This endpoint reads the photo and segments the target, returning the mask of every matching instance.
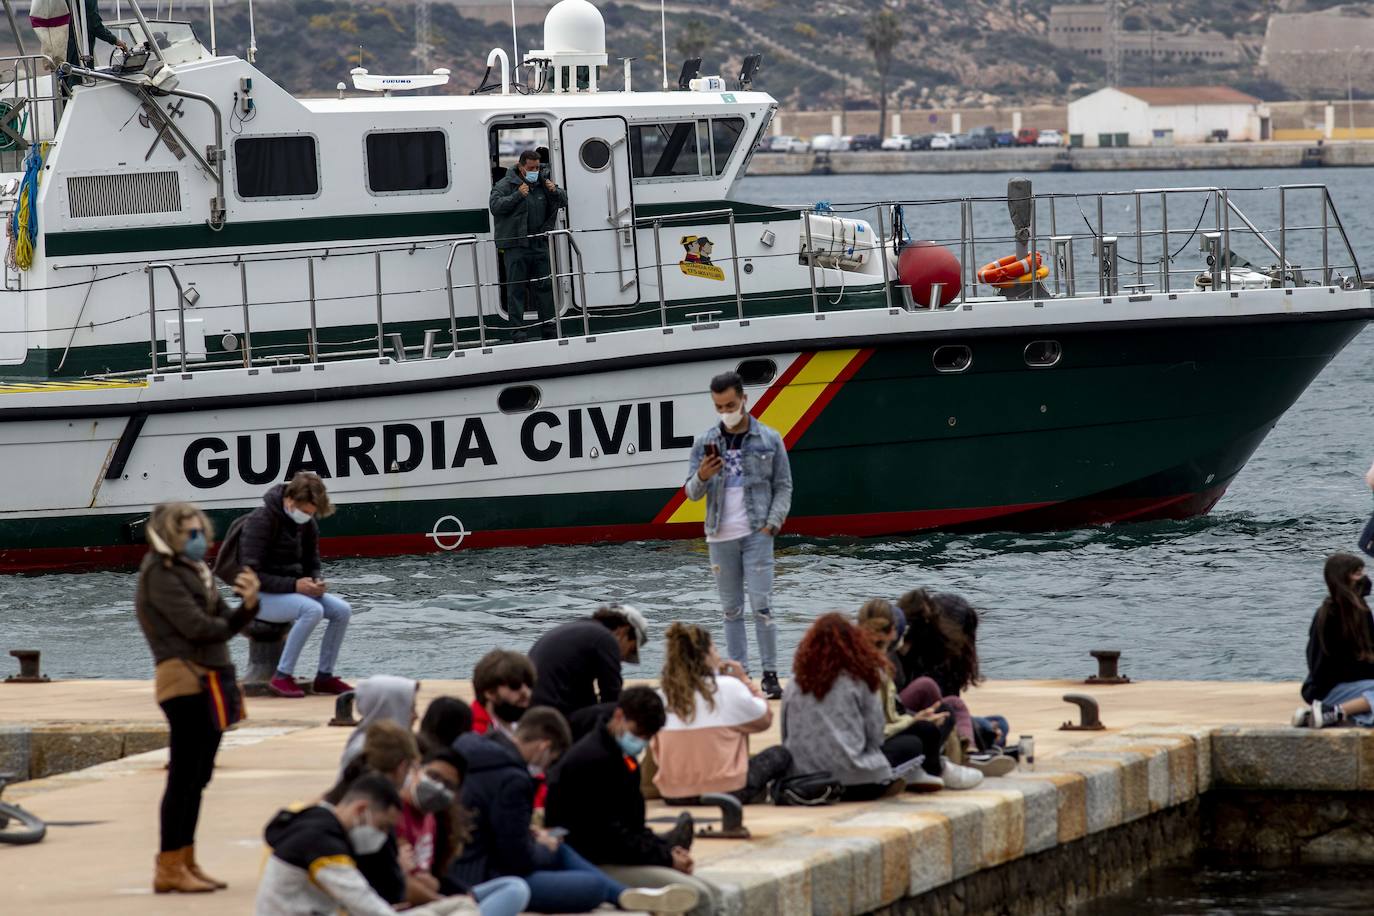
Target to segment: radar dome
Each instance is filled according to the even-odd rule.
[[[564,52],[601,55],[606,53],[604,19],[598,9],[587,0],[560,0],[547,14],[544,25],[544,52]]]

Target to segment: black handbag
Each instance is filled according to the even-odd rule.
[[[833,804],[841,800],[845,788],[829,771],[818,771],[777,780],[772,787],[772,799],[775,805],[784,806],[820,806]]]

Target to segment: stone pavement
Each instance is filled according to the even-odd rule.
[[[1268,764],[1255,762],[1251,743],[1225,742],[1230,732],[1215,724],[1280,726],[1297,703],[1293,683],[1157,682],[1089,688],[1076,681],[989,682],[966,697],[974,712],[1006,714],[1015,733],[1036,735],[1037,770],[987,782],[979,789],[820,809],[748,808],[751,841],[700,840],[694,850],[702,876],[725,885],[731,913],[785,916],[800,912],[858,913],[931,888],[986,867],[1123,823],[1206,790],[1214,771],[1264,776]],[[31,781],[4,792],[53,824],[42,844],[0,849],[1,912],[20,914],[248,914],[263,857],[261,827],[279,806],[315,798],[331,784],[348,729],[326,727],[334,705],[328,697],[301,700],[249,699],[250,720],[228,737],[205,802],[199,833],[199,856],[210,872],[230,882],[231,890],[201,897],[155,897],[149,890],[166,751],[151,751],[74,773]],[[0,727],[67,724],[77,731],[159,722],[149,682],[87,681],[0,686]],[[1323,778],[1337,788],[1374,785],[1374,743],[1354,732],[1319,736],[1321,756],[1350,743],[1349,766]],[[1065,692],[1086,692],[1098,697],[1107,732],[1060,732],[1055,729],[1077,711],[1059,700]],[[466,683],[426,681],[420,705],[443,693],[470,696]],[[1266,738],[1290,761],[1297,760],[1289,743],[1310,737],[1284,727]],[[1214,746],[1227,748],[1225,760],[1212,761]],[[650,817],[669,814],[655,802]]]

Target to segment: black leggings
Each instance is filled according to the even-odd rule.
[[[735,797],[743,804],[751,804],[767,801],[767,789],[771,783],[786,776],[792,766],[792,756],[785,747],[778,745],[764,750],[749,759],[746,784],[743,788],[726,793]],[[695,806],[700,804],[699,797],[664,799],[665,804],[679,806]]]
[[[190,696],[176,697],[160,704],[168,721],[170,730],[170,758],[166,786],[160,808],[161,851],[166,852],[177,851],[193,844],[204,788],[210,782],[222,734],[212,726],[206,695],[202,693]]]
[[[941,750],[954,725],[953,715],[947,717],[943,725],[938,726],[928,721],[917,721],[904,731],[886,740],[881,749],[891,765],[897,766],[924,754],[923,769],[931,775],[940,776],[942,771]]]

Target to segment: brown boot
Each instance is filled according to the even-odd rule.
[[[159,894],[172,892],[189,893],[198,893],[209,892],[215,889],[213,885],[200,880],[190,873],[186,864],[186,849],[158,853],[153,884],[154,892]]]
[[[195,857],[195,848],[193,844],[184,850],[187,869],[193,876],[201,881],[212,885],[215,890],[225,889],[229,886],[224,882],[209,876],[199,867]]]

